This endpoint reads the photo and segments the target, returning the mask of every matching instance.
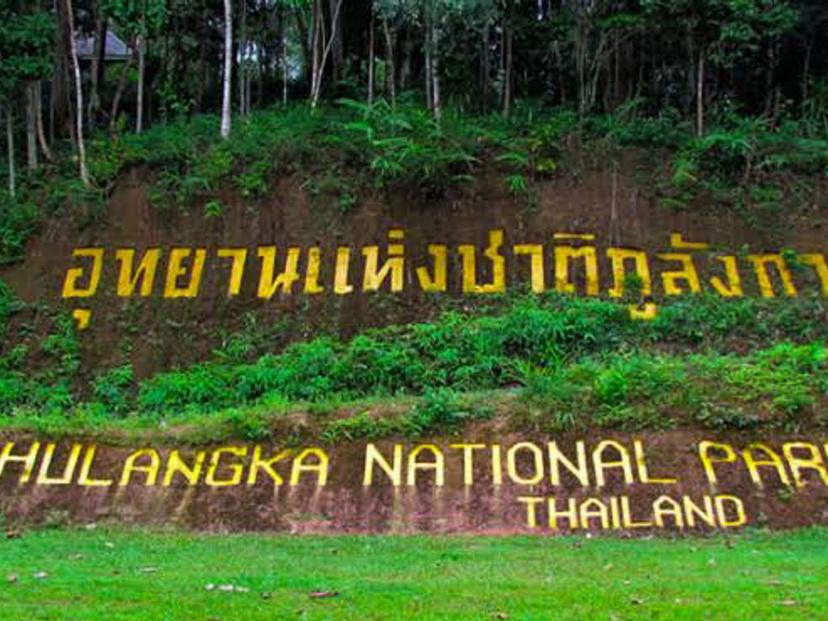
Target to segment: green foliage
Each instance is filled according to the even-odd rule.
[[[425,393],[421,402],[416,405],[413,410],[405,420],[403,425],[408,436],[417,437],[430,433],[445,432],[472,418],[472,414],[464,408],[459,398],[453,391],[446,389],[430,390]]]
[[[368,162],[377,184],[383,186],[397,182],[406,186],[439,193],[451,183],[466,180],[475,161],[474,150],[466,130],[464,119],[456,116],[438,123],[427,110],[410,105],[393,108],[383,99],[370,106],[350,99],[340,99],[339,104],[357,116],[342,126],[345,131],[331,134],[329,141],[351,154],[361,154]]]
[[[62,376],[70,376],[78,370],[80,363],[80,354],[74,320],[69,314],[61,314],[56,319],[51,331],[41,343],[41,352],[51,358],[55,365],[49,372]]]
[[[298,406],[319,413],[341,403],[389,398],[415,403],[406,413],[389,416],[367,411],[326,423],[324,434],[329,441],[399,434],[412,437],[445,431],[492,413],[487,401],[469,401],[466,393],[523,386],[519,406],[510,408],[519,427],[537,430],[564,430],[590,425],[636,429],[686,424],[745,429],[771,424],[789,430],[827,422],[819,409],[828,391],[828,310],[822,297],[782,300],[745,299],[726,301],[708,295],[676,300],[661,306],[657,319],[647,322],[631,321],[625,305],[601,300],[550,295],[506,298],[494,304],[491,312],[447,312],[435,321],[367,331],[346,342],[327,337],[289,345],[280,353],[264,353],[260,346],[285,330],[283,324],[267,327],[248,314],[241,332],[224,335],[212,361],[161,373],[136,383],[128,363],[95,376],[89,402],[77,402],[79,346],[69,316],[58,316],[38,348],[22,343],[0,356],[0,411],[17,418],[38,411],[38,426],[50,415],[98,422],[131,413],[147,421],[208,416],[224,427],[204,430],[209,438],[231,432],[247,438],[266,438],[271,432],[272,413]],[[0,308],[18,308],[8,295],[0,295]],[[41,368],[31,373],[33,359],[40,360]]]
[[[4,0],[0,5],[0,81],[0,99],[7,99],[23,82],[45,78],[53,68],[51,54],[55,33],[55,21],[53,16],[46,11],[32,10],[13,0]]]
[[[8,286],[4,281],[0,279],[0,336],[4,336],[8,319],[18,310],[21,306]]]
[[[6,195],[0,195],[0,265],[16,261],[22,258],[27,240],[37,231],[39,223],[39,213],[35,204],[20,198],[14,199]]]
[[[214,218],[221,217],[224,213],[225,210],[223,204],[218,200],[214,199],[206,202],[203,209],[203,214],[205,218]]]
[[[324,441],[331,444],[343,441],[380,438],[400,431],[400,426],[397,420],[387,418],[371,416],[369,412],[362,412],[356,415],[336,420],[328,425],[322,435]]]
[[[130,392],[134,381],[133,370],[130,363],[111,369],[95,378],[93,382],[93,395],[96,401],[103,405],[110,414],[125,414],[131,406]]]
[[[773,338],[828,339],[828,327],[813,320],[814,313],[826,313],[819,300],[801,302],[801,308],[777,314],[766,301],[746,300],[726,303],[706,297],[665,306],[656,321],[645,323],[631,321],[623,306],[607,302],[551,296],[543,301],[532,297],[516,300],[502,315],[477,317],[448,313],[436,322],[388,328],[359,335],[346,344],[325,337],[289,346],[280,355],[267,354],[253,363],[243,362],[251,350],[246,340],[229,339],[219,362],[196,365],[190,369],[159,374],[141,383],[136,408],[141,412],[205,411],[258,402],[275,395],[292,402],[327,400],[334,396],[346,400],[375,396],[426,393],[444,388],[460,392],[507,386],[524,376],[528,365],[541,373],[553,371],[581,357],[655,343],[692,346],[725,342],[730,338],[755,338],[757,346]],[[645,360],[632,360],[603,372],[592,367],[587,371],[601,405],[612,406],[623,402],[628,390],[653,399],[657,386],[669,387],[683,380],[682,374],[673,377],[666,361],[663,372]],[[631,375],[645,379],[629,386],[624,379]],[[552,391],[562,388],[554,381]]]
[[[544,371],[529,367],[525,369],[523,398],[526,406],[518,419],[525,425],[547,431],[570,429],[580,424],[590,424],[627,429],[654,428],[679,424],[698,423],[716,429],[750,429],[762,424],[793,431],[805,424],[822,421],[815,405],[823,395],[828,375],[828,348],[822,344],[795,345],[784,343],[748,356],[725,355],[710,353],[685,357],[647,353],[591,357],[565,367]]]

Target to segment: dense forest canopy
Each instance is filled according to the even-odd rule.
[[[691,123],[697,135],[704,135],[711,115],[738,114],[764,119],[771,127],[785,118],[812,118],[823,136],[828,99],[828,2],[815,0],[223,0],[57,0],[53,2],[2,0],[0,11],[0,89],[6,132],[9,193],[15,194],[16,162],[25,161],[30,172],[54,156],[53,144],[71,141],[84,185],[94,184],[86,167],[83,137],[98,132],[140,132],[148,126],[200,113],[222,113],[221,135],[230,135],[233,118],[249,114],[252,109],[306,100],[311,108],[325,100],[418,101],[438,119],[446,107],[472,114],[498,113],[506,116],[522,101],[569,108],[581,115],[629,110],[642,115],[660,115]],[[123,42],[126,56],[111,53],[109,41]]]

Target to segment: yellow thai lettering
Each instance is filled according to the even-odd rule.
[[[363,248],[362,252],[365,259],[363,282],[363,291],[369,292],[378,291],[387,278],[391,277],[390,291],[395,292],[402,291],[404,282],[404,245],[400,243],[389,243],[387,249],[388,257],[380,269],[379,264],[379,246],[368,246]],[[401,241],[404,237],[404,232],[400,229],[391,229],[389,233],[389,240]]]
[[[607,256],[610,260],[613,277],[613,287],[607,292],[610,297],[620,298],[624,296],[627,282],[626,263],[631,261],[634,266],[634,272],[640,280],[641,294],[645,296],[651,295],[652,289],[649,265],[646,253],[641,250],[611,247],[607,249]]]
[[[230,259],[230,272],[227,293],[227,297],[233,297],[239,295],[241,289],[243,277],[248,251],[244,248],[220,248],[217,252],[217,257]]]
[[[353,285],[349,284],[348,278],[349,274],[350,254],[350,248],[346,247],[337,247],[334,281],[334,293],[338,295],[348,294],[353,292]]]
[[[319,284],[319,280],[321,271],[321,249],[318,247],[313,247],[308,250],[307,257],[308,255],[304,288],[304,293],[313,295],[324,292],[325,288]]]
[[[173,248],[169,255],[164,294],[164,298],[192,298],[196,296],[200,286],[203,269],[206,257],[206,250],[202,248],[196,249],[194,253],[191,248]],[[186,285],[179,284],[180,278],[187,276],[188,270],[187,263],[192,254],[192,262],[189,268],[189,279]]]
[[[140,279],[141,284],[139,292],[140,296],[145,297],[151,295],[154,285],[157,268],[161,253],[160,248],[150,248],[145,251],[137,267],[133,269],[134,260],[136,251],[130,248],[116,250],[116,258],[120,263],[120,269],[117,284],[117,295],[121,297],[129,297],[133,295]]]
[[[560,245],[555,247],[554,253],[555,257],[555,286],[557,291],[572,294],[576,293],[576,287],[572,277],[572,263],[577,260],[583,262],[586,285],[586,294],[590,296],[597,296],[599,292],[599,283],[596,248],[589,246],[576,248],[570,245]]]
[[[724,265],[725,277],[724,281],[720,276],[714,276],[710,278],[709,282],[720,296],[725,297],[743,297],[743,292],[737,259],[735,256],[716,256],[715,259]]]
[[[475,245],[459,245],[458,250],[462,259],[462,273],[463,291],[467,293],[499,293],[505,291],[506,276],[505,271],[505,258],[499,253],[503,243],[504,234],[502,230],[491,230],[489,234],[489,242],[484,252],[484,256],[492,263],[491,282],[484,284],[478,284],[477,280],[476,249]]]
[[[688,293],[699,293],[701,289],[698,273],[693,262],[692,255],[683,253],[661,253],[656,256],[663,261],[678,262],[680,265],[680,269],[662,272],[662,281],[665,294],[673,296]]]
[[[430,244],[428,247],[428,253],[433,259],[433,274],[430,274],[426,267],[417,267],[415,271],[421,288],[424,292],[445,292],[447,289],[447,247],[442,244]]]
[[[519,244],[514,246],[514,254],[517,256],[525,255],[530,257],[530,268],[531,290],[535,293],[541,293],[545,291],[545,278],[544,265],[543,246],[540,244]]]
[[[748,260],[753,264],[754,270],[762,297],[770,298],[776,295],[769,271],[769,267],[774,267],[782,283],[785,295],[790,296],[796,296],[797,293],[793,283],[791,274],[782,256],[778,254],[765,254],[761,255],[748,255]]]
[[[276,246],[264,246],[258,248],[258,255],[261,260],[261,269],[257,297],[264,299],[271,299],[278,290],[285,295],[291,295],[294,284],[299,280],[298,266],[300,254],[300,249],[295,247],[288,248],[284,269],[277,275],[275,275],[277,250]]]
[[[521,496],[517,498],[518,502],[526,505],[526,523],[529,528],[535,528],[537,525],[536,506],[543,502],[544,498]]]
[[[580,524],[584,529],[589,528],[590,524],[590,520],[597,518],[601,528],[605,530],[609,528],[609,516],[607,504],[596,498],[588,498],[580,504],[579,511]]]
[[[67,270],[62,291],[62,298],[84,298],[94,296],[97,291],[101,278],[103,268],[104,248],[89,247],[74,249],[71,256],[78,258],[91,258],[88,280],[85,285],[81,284],[86,270],[82,267],[75,267]]]

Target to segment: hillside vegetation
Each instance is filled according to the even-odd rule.
[[[296,423],[291,414],[308,414],[294,433],[321,435],[328,440],[396,434],[412,437],[445,431],[473,421],[499,416],[521,430],[556,431],[596,426],[625,429],[660,428],[689,425],[721,429],[775,428],[793,431],[824,426],[828,379],[828,308],[823,298],[813,297],[792,301],[752,300],[727,301],[702,297],[666,304],[654,322],[632,321],[623,304],[550,295],[538,297],[509,296],[485,309],[447,312],[434,321],[368,331],[345,342],[325,336],[289,345],[282,353],[270,353],[257,323],[228,337],[210,360],[136,380],[126,351],[123,364],[88,377],[80,368],[79,343],[70,317],[57,315],[47,336],[32,334],[0,356],[0,426],[57,433],[84,431],[116,434],[171,429],[195,441],[233,435],[257,439],[283,432]],[[7,291],[1,307],[7,316],[22,308]]]
[[[153,128],[141,134],[101,134],[88,142],[89,173],[95,186],[85,188],[66,164],[43,166],[23,183],[14,199],[5,196],[0,207],[0,264],[22,260],[26,243],[46,217],[63,216],[80,227],[94,225],[105,216],[107,199],[122,173],[136,166],[145,167],[151,203],[158,211],[177,210],[213,219],[226,211],[219,191],[231,191],[250,204],[270,194],[281,177],[297,175],[308,193],[333,195],[341,212],[353,211],[366,193],[405,192],[418,202],[473,185],[480,176],[494,181],[515,199],[516,208],[536,204],[538,185],[548,178],[563,177],[578,180],[586,167],[613,166],[627,149],[649,150],[650,167],[647,191],[667,209],[731,209],[752,225],[774,228],[784,213],[810,206],[821,182],[828,174],[828,125],[813,124],[815,119],[789,120],[779,125],[730,113],[716,118],[717,125],[703,137],[694,136],[691,125],[666,112],[654,117],[641,117],[635,103],[613,114],[583,118],[566,108],[548,110],[532,105],[518,106],[507,120],[500,115],[472,116],[448,109],[439,123],[423,107],[402,102],[393,107],[383,101],[370,105],[343,99],[337,105],[315,111],[303,106],[254,112],[237,129],[232,141],[222,141],[216,132],[220,119],[204,115]],[[666,157],[669,167],[658,163]]]
[[[137,178],[156,226],[198,227],[205,218],[220,232],[231,209],[259,209],[285,180],[305,198],[323,197],[343,218],[370,203],[382,209],[405,198],[412,209],[473,205],[483,192],[497,193],[503,208],[532,214],[545,208],[542,191],[563,180],[576,191],[586,172],[597,170],[611,180],[614,209],[616,173],[626,165],[633,195],[672,214],[714,213],[758,231],[780,234],[795,225],[819,236],[828,206],[828,11],[823,0],[620,0],[516,2],[512,0],[337,0],[200,3],[187,0],[70,0],[49,6],[8,0],[0,4],[0,103],[6,128],[0,200],[0,265],[25,281],[37,234],[92,237],[106,226],[117,191]],[[265,437],[301,418],[302,430],[328,438],[421,435],[496,415],[524,429],[555,430],[595,425],[628,428],[700,425],[716,428],[767,426],[792,430],[825,425],[827,317],[824,296],[781,301],[718,301],[702,297],[666,303],[654,323],[632,322],[621,304],[550,296],[531,301],[514,292],[492,303],[473,303],[425,322],[368,331],[344,340],[320,331],[286,347],[283,326],[242,309],[241,328],[192,365],[155,369],[148,378],[134,368],[129,338],[115,344],[105,369],[86,365],[72,319],[43,299],[23,304],[0,280],[0,423],[6,427],[63,433],[80,429],[178,429],[183,435]]]

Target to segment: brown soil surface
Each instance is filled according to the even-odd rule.
[[[733,211],[709,209],[699,206],[679,212],[661,206],[650,189],[653,158],[632,153],[623,162],[614,185],[611,173],[586,167],[578,177],[564,175],[541,183],[536,206],[506,193],[501,176],[493,174],[469,188],[432,201],[415,200],[403,195],[363,196],[351,212],[340,214],[333,197],[310,197],[299,177],[281,179],[267,198],[249,202],[232,193],[222,193],[225,215],[210,219],[203,217],[201,200],[187,214],[157,209],[150,204],[146,170],[133,169],[116,185],[102,220],[79,230],[70,217],[52,220],[29,246],[25,262],[0,270],[0,275],[24,301],[57,305],[74,247],[101,246],[108,252],[99,293],[91,299],[63,301],[65,309],[91,308],[93,320],[82,339],[84,369],[120,364],[124,339],[130,341],[132,361],[139,379],[157,370],[205,358],[227,334],[239,329],[251,311],[263,326],[283,321],[284,327],[273,335],[272,352],[288,342],[324,332],[346,337],[363,328],[429,318],[460,290],[460,269],[455,246],[471,242],[482,252],[490,229],[504,229],[509,284],[528,283],[528,258],[512,256],[511,246],[516,243],[542,243],[550,254],[553,232],[588,232],[596,234],[599,252],[609,244],[638,247],[654,252],[668,249],[670,232],[681,232],[686,240],[710,242],[716,248],[760,251],[791,247],[803,252],[824,252],[828,217],[821,187],[816,188],[812,203],[785,214],[786,228],[752,226]],[[361,247],[368,244],[386,245],[388,228],[405,229],[406,261],[406,288],[403,295],[354,293],[346,296],[296,294],[257,301],[258,260],[251,251],[241,294],[231,299],[226,296],[228,265],[210,259],[221,246],[253,248],[258,245],[322,247],[324,282],[331,283],[333,249],[342,244],[352,248],[351,281],[359,284],[362,272]],[[115,295],[115,249],[160,247],[165,251],[175,246],[208,248],[208,260],[199,296],[194,299],[120,298]],[[450,248],[449,295],[423,294],[416,285],[414,268],[430,264],[426,250],[428,243],[446,243]],[[159,265],[155,291],[163,286],[166,254]],[[609,268],[602,258],[602,281],[609,277]],[[486,279],[487,261],[482,261],[480,280]],[[547,283],[552,283],[552,265],[547,261]]]
[[[21,464],[9,463],[0,477],[0,510],[13,525],[37,524],[64,514],[72,522],[112,521],[141,524],[176,524],[185,528],[215,531],[266,530],[301,533],[418,532],[501,534],[527,532],[551,535],[562,531],[548,528],[545,505],[538,509],[538,527],[527,527],[526,507],[519,497],[554,497],[560,511],[571,498],[579,504],[591,497],[609,504],[612,498],[628,497],[633,521],[652,520],[652,505],[663,494],[681,502],[684,495],[701,505],[705,496],[727,495],[739,498],[744,505],[745,525],[785,528],[828,523],[828,483],[814,470],[804,470],[802,487],[784,485],[775,467],[758,466],[762,487],[751,481],[742,451],[753,442],[764,442],[779,455],[788,478],[795,481],[789,462],[782,456],[785,441],[812,441],[826,462],[824,438],[788,437],[758,438],[742,434],[719,435],[693,430],[634,434],[594,432],[531,437],[499,434],[492,428],[453,438],[433,439],[445,456],[445,483],[438,487],[433,470],[419,469],[414,486],[406,484],[409,455],[413,447],[429,441],[403,444],[402,485],[397,487],[376,467],[372,486],[363,485],[366,443],[355,442],[323,447],[330,459],[327,484],[318,487],[317,473],[302,473],[297,485],[290,485],[290,460],[277,463],[274,468],[285,480],[278,486],[261,470],[256,484],[246,485],[247,469],[240,485],[212,487],[204,483],[204,471],[199,482],[189,487],[179,475],[169,486],[161,485],[171,446],[155,446],[161,458],[160,476],[154,485],[145,485],[145,474],[137,471],[127,486],[117,486],[129,448],[98,446],[92,469],[94,478],[114,480],[112,486],[78,487],[76,467],[72,485],[35,485],[43,451],[42,446],[31,481],[20,484]],[[507,473],[508,450],[518,442],[532,442],[546,452],[547,442],[554,440],[565,455],[576,462],[575,442],[583,439],[589,463],[589,486],[585,487],[563,468],[559,485],[551,484],[549,463],[544,456],[543,478],[536,485],[518,484]],[[636,439],[642,443],[649,478],[676,478],[676,483],[643,483],[639,468],[632,462],[633,483],[625,482],[621,467],[605,468],[606,485],[596,486],[593,452],[602,440],[616,440],[632,456]],[[716,463],[717,485],[711,485],[700,463],[698,445],[704,440],[729,443],[735,451],[732,463]],[[627,535],[679,531],[673,518],[667,517],[663,528],[601,528],[597,518],[575,532],[602,530]],[[462,451],[449,446],[463,442],[486,445],[475,452],[472,485],[465,485]],[[530,478],[534,470],[532,452],[517,449],[515,463],[519,476]],[[66,463],[71,443],[60,442],[48,474],[60,477]],[[491,445],[502,446],[502,485],[494,484]],[[223,461],[216,478],[229,477],[231,463],[249,464],[249,458]],[[393,464],[393,441],[381,441],[377,445],[383,456]],[[14,454],[26,451],[32,439],[7,437],[3,441],[16,441]],[[184,460],[191,464],[198,449],[181,449]],[[262,456],[276,455],[280,446],[262,446]],[[416,461],[422,464],[435,461],[427,450]],[[617,460],[617,451],[604,452],[606,463]],[[683,530],[710,531],[710,525],[687,528]],[[768,458],[766,453],[754,453],[754,458]],[[213,447],[207,447],[206,468]]]

